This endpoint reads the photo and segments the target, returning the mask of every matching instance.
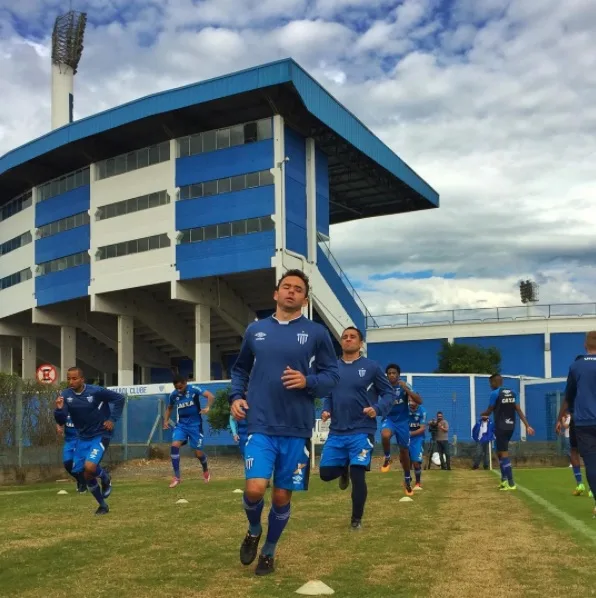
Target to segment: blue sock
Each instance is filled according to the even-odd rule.
[[[416,483],[420,484],[421,482],[421,468],[419,469],[415,469],[415,473]]]
[[[204,472],[208,471],[208,465],[207,456],[204,454],[198,458],[201,464],[203,471]]]
[[[404,471],[404,477],[405,481],[407,484],[411,484],[411,473],[410,471],[406,471],[405,473]]]
[[[175,477],[180,478],[180,447],[171,446],[171,459]]]
[[[384,455],[385,459],[390,459],[391,455],[391,453],[386,451]]]
[[[245,492],[243,499],[243,504],[249,523],[249,533],[254,536],[259,536],[262,532],[261,517],[264,505],[264,500],[262,499],[257,502],[251,502],[247,497]]]
[[[581,467],[579,466],[572,466],[573,473],[575,478],[576,482],[578,485],[582,483],[582,478]]]
[[[596,453],[590,453],[583,456],[584,464],[586,475],[587,481],[590,488],[594,494],[596,500]]]
[[[107,484],[109,481],[109,476],[106,470],[105,470],[98,465],[96,471],[96,476],[100,478],[102,482],[102,483]]]
[[[507,478],[504,468],[504,458],[500,458],[499,461],[500,468],[501,472],[501,481],[504,482]]]
[[[509,457],[505,457],[502,461],[502,470],[506,477],[510,486],[514,485],[513,477],[512,468]]]
[[[265,544],[263,545],[262,554],[274,557],[276,546],[289,520],[291,512],[291,503],[285,504],[287,505],[277,507],[272,505],[269,513],[268,522],[268,530]]]
[[[99,485],[96,478],[91,478],[93,479],[87,481],[87,487],[99,504],[101,506],[105,506],[106,504],[104,499]]]

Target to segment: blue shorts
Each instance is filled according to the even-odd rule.
[[[424,440],[423,436],[419,436],[410,439],[409,453],[411,461],[417,463],[423,463],[423,454]]]
[[[397,445],[401,448],[408,448],[410,445],[410,437],[409,424],[408,420],[401,422],[395,422],[387,418],[382,421],[381,430],[390,430],[393,436],[395,434]]]
[[[309,449],[310,439],[293,437],[271,436],[260,434],[252,434],[248,436],[244,449],[245,453],[245,479],[262,479],[269,480],[273,474],[275,487],[291,491],[304,491],[308,489],[308,485],[310,469],[310,453]]]
[[[327,467],[351,465],[361,466],[370,469],[370,467],[374,445],[369,435],[364,433],[345,435],[330,434],[324,444],[320,463],[320,467]]]
[[[193,450],[201,450],[203,445],[203,435],[201,426],[199,424],[189,425],[185,425],[178,423],[173,431],[172,442],[179,441],[184,443],[188,442]]]
[[[77,446],[78,442],[78,437],[73,439],[65,439],[63,447],[62,459],[64,463],[71,461],[74,463]]]
[[[90,462],[99,465],[105,452],[109,445],[110,439],[102,436],[97,436],[90,439],[86,439],[78,438],[74,458],[73,473],[80,473],[84,468],[85,462]]]

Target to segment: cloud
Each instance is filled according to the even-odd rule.
[[[441,194],[441,209],[332,226],[332,250],[373,313],[519,304],[517,284],[521,278],[533,278],[541,284],[541,299],[547,302],[588,302],[596,297],[594,143],[596,132],[596,48],[593,43],[596,5],[592,0],[543,0],[454,0],[448,4],[432,0],[193,0],[156,2],[87,0],[75,6],[90,11],[85,50],[75,84],[77,119],[147,94],[285,57],[295,58]],[[0,115],[0,153],[47,132],[49,124],[49,33],[61,1],[25,0],[0,9],[0,57],[3,67],[0,89],[4,109]]]

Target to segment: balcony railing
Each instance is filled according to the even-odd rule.
[[[579,303],[577,304],[554,304],[523,306],[465,309],[417,312],[397,314],[377,315],[367,318],[367,328],[393,328],[438,325],[446,325],[460,323],[489,322],[565,318],[596,317],[596,303]]]

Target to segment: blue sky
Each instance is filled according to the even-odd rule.
[[[592,0],[402,0],[167,0],[161,3],[136,0],[73,0],[73,8],[89,12],[84,54],[75,83],[75,116],[79,118],[148,94],[285,57],[292,56],[440,193],[441,209],[333,226],[330,247],[373,313],[380,313],[519,304],[517,282],[524,277],[537,279],[544,302],[584,302],[596,300],[596,208],[596,183],[593,175],[596,131],[596,47],[592,40],[596,21],[596,3]],[[0,0],[0,96],[4,100],[0,120],[0,154],[46,132],[49,127],[49,53],[51,28],[58,11],[69,7],[64,0]]]

